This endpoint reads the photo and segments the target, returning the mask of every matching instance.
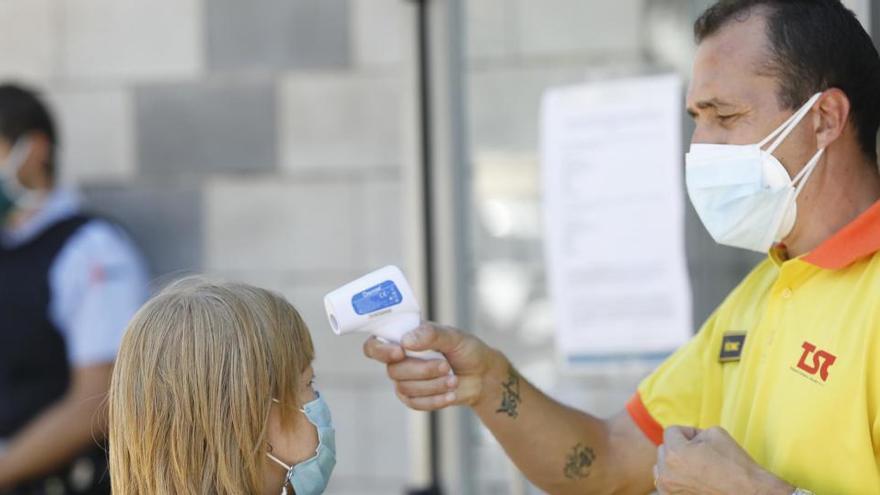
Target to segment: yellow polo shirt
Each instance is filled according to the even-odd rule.
[[[806,256],[785,260],[783,247],[775,247],[764,262],[758,265],[725,300],[691,341],[682,347],[641,383],[627,408],[637,425],[656,445],[662,443],[662,429],[673,424],[703,427],[722,426],[764,468],[790,483],[821,495],[856,494],[880,494],[880,252],[880,201]]]

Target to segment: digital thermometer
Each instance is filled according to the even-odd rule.
[[[337,336],[355,332],[371,334],[387,342],[399,344],[406,333],[417,328],[421,322],[421,310],[412,290],[401,270],[397,266],[389,265],[355,280],[327,294],[324,299],[325,310],[332,330]],[[407,351],[408,356],[424,359],[446,359],[442,354],[434,351]]]

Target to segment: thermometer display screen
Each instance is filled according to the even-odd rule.
[[[370,314],[396,305],[402,303],[402,296],[397,286],[390,279],[356,294],[352,298],[352,304],[353,308],[358,315]]]

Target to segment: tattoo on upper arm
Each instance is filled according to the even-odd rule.
[[[566,456],[566,462],[564,468],[564,475],[568,478],[573,480],[587,478],[590,473],[590,468],[596,458],[594,450],[578,442]]]
[[[520,378],[516,370],[511,365],[508,372],[508,379],[502,385],[502,401],[500,406],[496,412],[506,414],[510,417],[515,419],[518,415],[518,407],[521,402],[520,389]]]

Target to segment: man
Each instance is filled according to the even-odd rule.
[[[0,493],[17,495],[110,494],[104,451],[97,446],[105,427],[101,408],[108,386],[116,350],[127,321],[146,297],[146,274],[139,256],[125,234],[111,223],[82,214],[76,193],[57,186],[57,140],[55,127],[47,109],[32,91],[14,85],[1,85],[0,90],[0,260]]]
[[[365,354],[386,364],[400,400],[413,409],[432,410],[458,404],[471,407],[504,447],[509,456],[533,483],[550,493],[646,493],[655,488],[661,493],[792,494],[880,493],[880,297],[880,187],[875,144],[880,116],[880,58],[858,20],[836,0],[722,0],[703,14],[694,27],[698,46],[686,105],[696,124],[686,168],[689,195],[706,227],[718,242],[768,252],[769,256],[724,301],[693,340],[681,348],[643,382],[624,412],[604,420],[556,403],[522,379],[504,356],[469,334],[427,323],[403,339],[405,349],[443,351],[456,376],[449,379],[445,362],[405,359],[402,348],[372,340],[365,342]]]

